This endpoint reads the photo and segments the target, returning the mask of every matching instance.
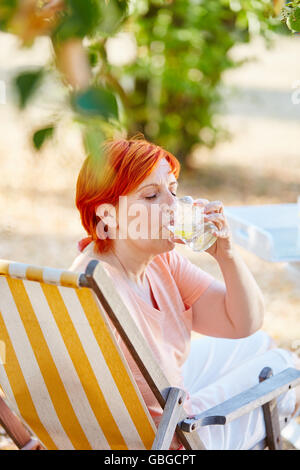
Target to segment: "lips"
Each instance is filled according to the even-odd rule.
[[[172,223],[167,224],[169,225],[163,225],[163,227],[161,228],[168,230],[172,235],[174,232],[174,222]]]
[[[175,223],[174,215],[171,215],[170,213],[168,223],[169,224],[166,226],[170,227],[168,226],[174,227]]]

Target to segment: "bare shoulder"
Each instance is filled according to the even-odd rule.
[[[92,258],[91,258],[85,254],[81,253],[74,259],[71,265],[68,269],[69,271],[78,272],[84,272],[89,262]]]

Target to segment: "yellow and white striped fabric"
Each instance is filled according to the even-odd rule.
[[[80,284],[79,281],[81,273],[77,273],[60,269],[47,267],[43,267],[16,262],[13,261],[0,259],[0,275],[7,275],[11,277],[47,283],[57,285],[69,287],[79,287]]]
[[[47,449],[109,449],[151,449],[156,429],[125,360],[108,325],[107,320],[93,291],[87,287],[79,287],[79,274],[66,271],[27,265],[0,259],[0,340],[5,346],[5,362],[0,364],[0,383],[10,404]]]

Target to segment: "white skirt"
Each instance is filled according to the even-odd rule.
[[[272,368],[274,375],[289,367],[295,367],[294,355],[287,350],[276,348],[270,349],[272,345],[272,340],[268,334],[260,330],[247,338],[235,339],[228,339],[209,337],[203,337],[192,340],[191,349],[189,356],[183,367],[184,384],[191,396],[193,413],[198,414],[257,384],[259,375],[262,369],[267,366]],[[226,425],[213,425],[199,428],[198,433],[206,448],[212,450],[245,450],[254,446],[266,436],[262,408],[260,407]],[[295,390],[293,389],[277,398],[279,416],[290,417],[295,408],[296,401]]]

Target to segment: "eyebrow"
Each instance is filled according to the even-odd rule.
[[[144,186],[140,188],[139,187],[139,191],[145,188],[150,186],[154,186],[159,187],[159,184],[155,183],[151,183],[153,184],[149,184]],[[169,186],[175,184],[178,186],[178,182],[176,181],[172,181],[169,185]]]

